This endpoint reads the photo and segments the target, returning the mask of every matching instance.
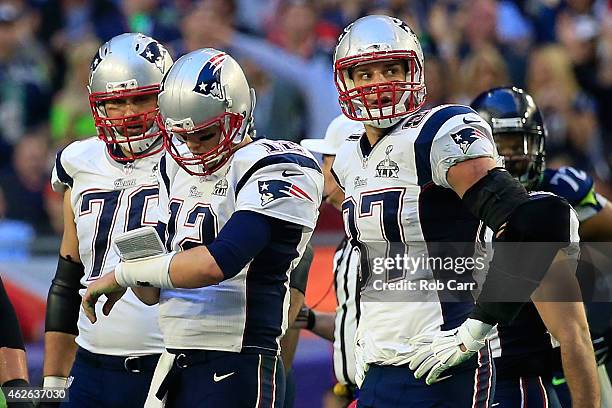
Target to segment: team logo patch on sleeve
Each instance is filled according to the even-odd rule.
[[[264,206],[280,198],[293,197],[306,200],[313,202],[312,198],[309,195],[296,185],[290,182],[281,180],[267,180],[263,181],[259,181],[258,184],[259,192],[261,196],[261,205]]]
[[[486,139],[486,136],[479,130],[475,128],[469,127],[461,129],[455,133],[451,133],[450,135],[453,141],[457,144],[464,154],[466,154],[468,150],[473,143],[479,139]]]

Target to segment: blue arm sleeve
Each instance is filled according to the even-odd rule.
[[[271,241],[272,236],[273,222],[279,221],[265,215],[251,211],[239,211],[234,213],[221,230],[215,239],[207,248],[223,272],[224,280],[229,279],[235,276],[243,269],[246,264],[257,256]]]

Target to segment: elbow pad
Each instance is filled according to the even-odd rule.
[[[529,201],[529,195],[523,186],[508,173],[505,169],[499,168],[493,168],[483,177],[465,192],[463,199],[465,206],[478,218],[482,221],[496,233],[516,208]]]
[[[86,288],[79,283],[84,274],[84,268],[82,264],[70,261],[60,256],[58,262],[56,273],[48,293],[45,326],[45,332],[52,331],[61,332],[69,334],[78,335],[78,331],[77,324],[81,300],[80,289]]]
[[[304,294],[307,286],[307,281],[309,272],[313,259],[313,250],[310,242],[306,247],[302,257],[299,263],[291,273],[289,286],[298,290]]]

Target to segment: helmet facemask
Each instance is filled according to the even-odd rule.
[[[168,119],[163,124],[161,116],[158,116],[158,125],[163,136],[164,146],[176,162],[190,175],[207,176],[220,169],[230,158],[236,147],[243,139],[245,127],[245,119],[243,115],[237,113],[225,111],[212,119],[195,126],[190,119],[175,121]],[[215,147],[204,152],[191,152],[187,146],[189,137],[206,137],[205,129],[210,129],[215,133],[219,133],[219,139]]]
[[[525,188],[530,189],[534,188],[538,183],[545,166],[545,155],[544,136],[539,132],[502,132],[493,134],[499,154],[504,157],[505,167],[512,176],[522,183]]]
[[[335,64],[335,80],[339,93],[339,100],[344,114],[349,118],[379,128],[386,128],[394,125],[403,117],[410,115],[420,109],[425,101],[426,91],[424,81],[423,67],[420,60],[414,51],[376,51],[338,59]],[[361,86],[356,86],[352,76],[353,71],[359,66],[376,62],[383,62],[385,61],[403,61],[406,72],[405,80],[378,83]],[[373,102],[367,99],[372,95],[377,95]]]
[[[118,86],[119,90],[110,90],[106,92],[98,92],[90,93],[89,98],[91,110],[93,115],[99,138],[106,143],[110,156],[117,161],[129,161],[153,155],[163,150],[163,145],[158,143],[161,133],[156,123],[156,118],[159,111],[156,103],[154,108],[136,114],[111,117],[107,115],[107,104],[114,100],[130,98],[134,99],[146,97],[156,97],[159,93],[159,84],[139,87],[129,83]],[[118,145],[122,151],[117,149]]]

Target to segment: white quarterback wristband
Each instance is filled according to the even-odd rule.
[[[66,377],[54,376],[45,376],[43,380],[43,388],[60,388],[64,389],[67,388],[68,384],[68,378]]]
[[[153,287],[165,289],[170,289],[174,288],[169,275],[169,267],[172,259],[176,252],[172,252],[167,254],[139,259],[131,261],[120,262],[115,269],[115,278],[118,284],[123,287]]]

